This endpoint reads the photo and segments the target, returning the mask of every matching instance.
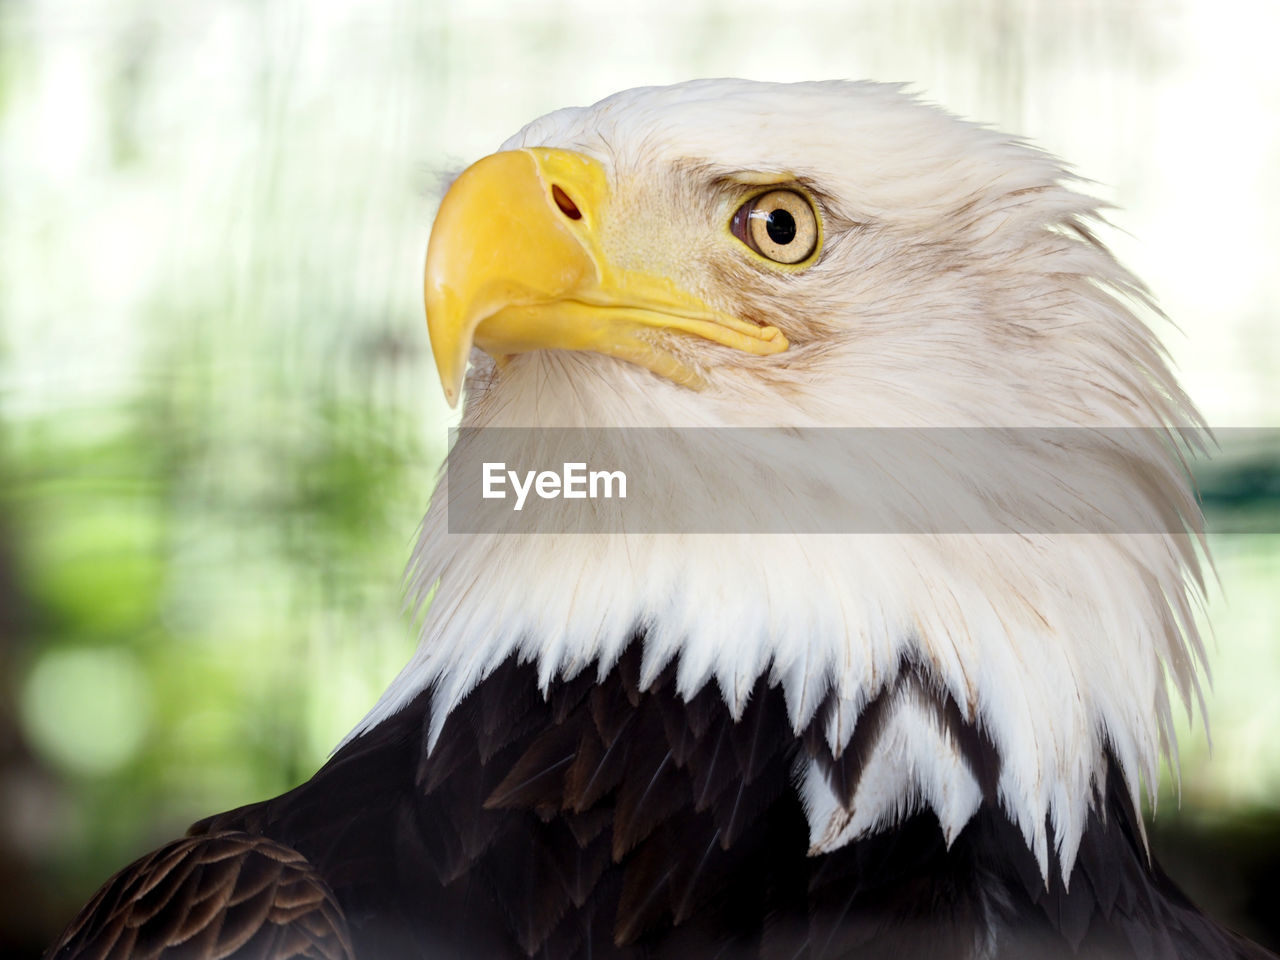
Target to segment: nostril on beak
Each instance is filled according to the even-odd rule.
[[[581,211],[564,190],[559,185],[552,185],[552,196],[558,208],[568,217],[573,220],[579,220],[583,217]]]

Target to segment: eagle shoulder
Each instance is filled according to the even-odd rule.
[[[238,831],[221,831],[185,837],[167,844],[135,861],[112,877],[79,913],[47,956],[47,960],[105,960],[124,957],[149,960],[353,960],[354,955],[344,916],[327,884],[301,853],[269,838]]]

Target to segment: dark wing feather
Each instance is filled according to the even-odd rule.
[[[343,914],[327,885],[299,852],[264,837],[231,832],[183,838],[144,856],[111,878],[74,920],[48,955],[50,960],[105,960],[124,957],[146,960],[353,960],[352,946]]]
[[[861,713],[849,746],[833,755],[823,731],[830,700],[803,736],[792,732],[781,690],[759,683],[736,720],[712,683],[687,701],[677,691],[671,664],[642,690],[639,643],[602,677],[591,670],[540,691],[534,667],[515,658],[498,666],[451,712],[434,744],[428,739],[432,692],[343,746],[311,781],[282,796],[208,819],[192,829],[201,835],[165,847],[113,879],[67,934],[52,958],[165,960],[333,958],[371,960],[956,960],[1252,960],[1269,955],[1223,931],[1197,911],[1146,856],[1139,821],[1116,770],[1103,781],[1068,885],[1051,850],[1047,882],[1021,833],[989,789],[1000,768],[995,744],[916,664],[903,663]],[[847,803],[883,729],[889,703],[916,696],[958,743],[989,795],[960,835],[948,840],[927,811],[826,854],[810,857],[808,819],[791,780],[800,764],[817,759]]]

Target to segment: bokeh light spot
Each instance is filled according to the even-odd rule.
[[[118,649],[75,648],[50,650],[37,660],[21,692],[21,718],[32,746],[44,759],[65,772],[78,775],[102,775],[119,769],[137,755],[148,729],[152,711],[149,684],[134,654]]]

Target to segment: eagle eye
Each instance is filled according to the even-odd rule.
[[[775,189],[759,195],[743,204],[734,214],[730,227],[732,234],[757,253],[773,261],[785,264],[795,264],[809,258],[818,247],[819,235],[817,216],[809,200],[803,195],[793,190]]]

